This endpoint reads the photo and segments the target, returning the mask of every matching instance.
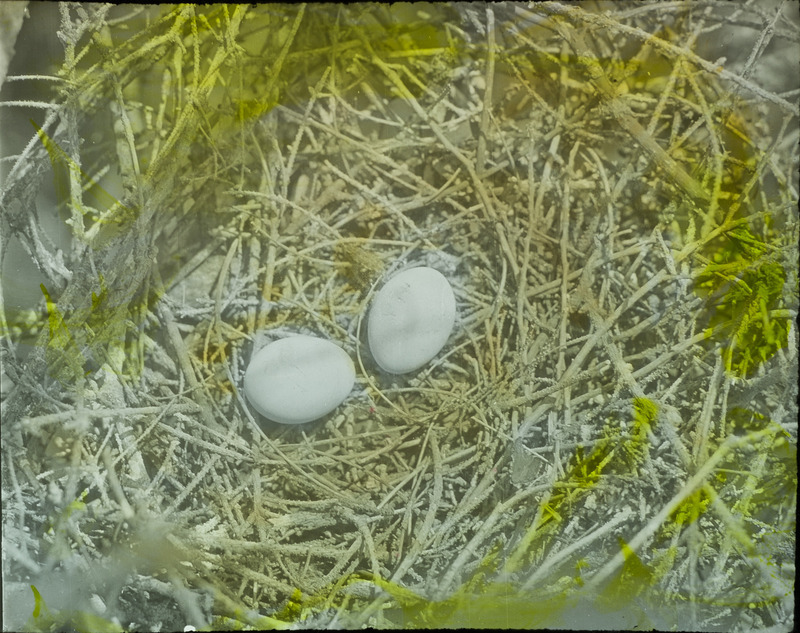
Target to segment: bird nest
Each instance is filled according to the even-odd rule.
[[[27,306],[5,305],[3,313],[3,570],[9,621],[30,631],[84,626],[117,629],[472,626],[477,627],[649,627],[736,631],[787,626],[793,619],[796,476],[798,87],[783,75],[781,58],[798,55],[800,25],[783,4],[669,2],[586,4],[201,6],[157,7],[63,4],[57,26],[65,60],[56,70],[27,75],[14,67],[4,86],[4,117],[20,111],[35,124],[17,153],[4,158],[3,240],[35,263],[42,294]],[[323,420],[294,427],[259,417],[242,396],[242,378],[254,348],[295,331],[333,340],[355,360],[357,384],[343,404]],[[371,298],[384,280],[409,263],[429,265],[448,276],[457,300],[457,324],[445,348],[428,366],[400,377],[384,373],[371,359],[364,333]],[[739,55],[717,60],[717,42],[729,40]],[[31,5],[34,20],[45,20],[45,7]]]

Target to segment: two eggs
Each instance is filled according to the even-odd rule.
[[[244,376],[244,392],[253,407],[266,418],[284,424],[300,424],[317,419],[331,412],[344,401],[355,383],[355,370],[352,360],[342,348],[327,340],[304,335],[296,335],[270,343],[253,356]],[[418,370],[436,356],[448,340],[455,322],[455,298],[448,280],[432,267],[418,267],[401,272],[390,279],[380,290],[373,301],[368,318],[368,342],[374,360],[387,373],[400,374]]]

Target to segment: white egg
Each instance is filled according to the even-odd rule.
[[[368,322],[368,337],[370,350],[374,359],[383,370],[396,374],[414,371],[422,367],[438,354],[449,338],[455,321],[455,299],[451,286],[445,277],[435,269],[427,267],[419,267],[404,271],[391,278],[376,295],[370,310]]]
[[[257,411],[270,420],[285,424],[299,424],[315,420],[329,413],[342,403],[352,389],[355,381],[355,369],[352,361],[344,350],[330,341],[305,335],[296,335],[270,343],[253,356],[244,376],[244,391],[247,398]]]

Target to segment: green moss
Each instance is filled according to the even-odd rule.
[[[690,524],[694,522],[705,513],[711,500],[703,489],[699,489],[685,499],[671,515],[668,520],[672,522],[677,527],[682,527]]]
[[[714,253],[713,262],[706,265],[697,278],[696,291],[708,300],[703,317],[708,324],[706,331],[708,340],[719,343],[727,371],[737,377],[751,377],[758,367],[787,345],[790,322],[788,316],[774,316],[773,312],[783,306],[783,290],[787,275],[782,265],[774,260],[766,242],[755,235],[747,225],[741,225],[725,233],[725,240]]]
[[[525,536],[510,557],[512,571],[531,563],[537,551],[542,551],[558,526],[565,521],[575,505],[607,475],[623,476],[638,476],[638,467],[649,452],[649,431],[656,422],[658,411],[657,403],[645,398],[635,398],[632,402],[632,427],[630,433],[623,433],[623,425],[616,416],[610,416],[603,430],[602,435],[587,454],[583,446],[578,446],[570,462],[572,466],[561,481],[556,482],[550,495],[546,496],[540,504],[538,520],[529,527]]]

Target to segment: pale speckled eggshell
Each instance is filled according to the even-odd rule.
[[[300,424],[321,418],[339,406],[352,390],[355,379],[355,369],[352,361],[344,350],[330,341],[305,335],[297,335],[271,342],[253,356],[244,376],[244,391],[248,400],[257,411],[270,420],[284,424]]]
[[[391,278],[376,295],[370,310],[368,322],[368,338],[371,353],[378,365],[386,372],[398,374],[417,370],[433,359],[439,353],[451,334],[455,320],[455,299],[451,286],[445,277],[435,269],[427,267],[417,267],[402,272]]]

